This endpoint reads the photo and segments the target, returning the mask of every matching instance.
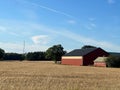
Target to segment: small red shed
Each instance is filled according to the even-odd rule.
[[[76,65],[80,66],[84,65],[82,66],[94,65],[94,61],[96,58],[102,56],[100,57],[104,56],[108,56],[110,54],[108,53],[102,49],[100,48],[87,48],[85,49],[76,49],[68,53],[63,56],[62,57],[61,63],[65,65]]]
[[[99,67],[106,67],[106,63],[105,60],[109,57],[98,57],[98,58],[94,60],[94,66]]]

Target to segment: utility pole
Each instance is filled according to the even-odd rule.
[[[25,39],[23,42],[23,54],[25,54]]]

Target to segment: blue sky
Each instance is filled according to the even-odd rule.
[[[65,50],[69,51],[74,49],[76,48],[80,48],[84,45],[92,45],[103,48],[107,51],[116,52],[120,52],[120,10],[120,0],[1,0],[0,5],[0,48],[2,48],[7,52],[15,52],[22,53],[23,51],[23,43],[25,40],[25,52],[36,51],[44,51],[53,45],[58,44],[62,44]]]

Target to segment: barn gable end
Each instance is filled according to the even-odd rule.
[[[87,66],[90,65],[94,65],[94,60],[99,57],[108,56],[110,54],[108,53],[102,49],[100,48],[98,48],[93,51],[83,56],[84,59],[83,64],[83,65]]]

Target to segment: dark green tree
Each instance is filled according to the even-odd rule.
[[[63,55],[67,52],[62,49],[65,49],[61,46],[63,45],[57,44],[59,45],[55,45],[49,48],[48,49],[46,52],[46,58],[51,59],[55,61],[56,64],[58,60],[59,61],[60,61],[62,56]]]
[[[84,45],[81,49],[93,48],[97,48],[97,47],[90,45]]]
[[[5,53],[5,51],[4,50],[0,48],[0,59],[2,59]]]
[[[120,67],[120,56],[109,56],[105,61],[107,66],[110,67]]]

